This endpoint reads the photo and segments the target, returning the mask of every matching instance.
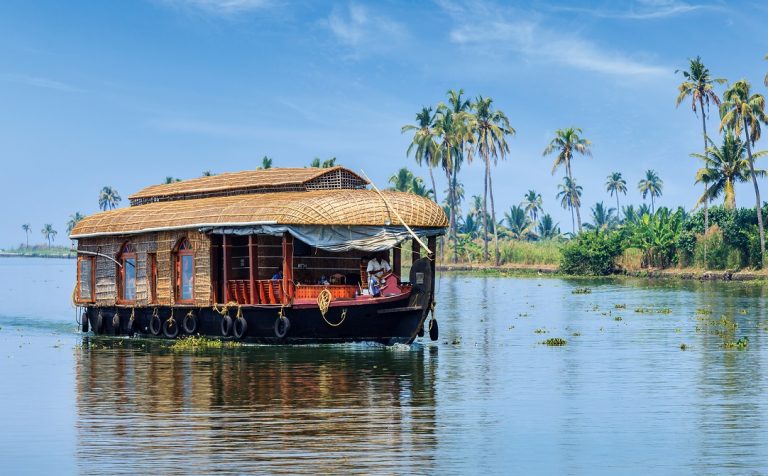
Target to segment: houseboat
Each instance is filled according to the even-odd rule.
[[[379,190],[365,178],[344,167],[324,168],[281,168],[228,173],[148,187],[129,197],[131,206],[94,214],[77,223],[69,238],[77,241],[77,279],[73,299],[82,310],[82,331],[111,335],[145,335],[172,339],[189,334],[254,342],[290,344],[371,341],[387,344],[410,343],[427,329],[431,338],[438,339],[435,317],[426,322],[434,305],[435,256],[437,237],[444,234],[448,218],[435,202],[414,194]],[[368,263],[377,255],[392,265],[378,286],[369,286]],[[410,241],[410,259],[402,254],[402,245]],[[411,263],[408,276],[400,276],[406,264]]]

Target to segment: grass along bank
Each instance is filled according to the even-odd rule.
[[[76,258],[76,253],[72,252],[70,248],[62,246],[53,246],[49,247],[45,245],[34,245],[32,246],[20,246],[16,248],[4,249],[0,249],[0,257],[32,257],[55,258]]]

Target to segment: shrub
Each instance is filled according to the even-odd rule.
[[[562,249],[562,255],[560,263],[560,270],[566,274],[589,275],[607,275],[613,273],[615,266],[615,259],[623,252],[621,234],[612,232],[590,231],[579,235]]]

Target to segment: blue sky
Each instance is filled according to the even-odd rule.
[[[666,183],[660,204],[691,207],[698,196],[692,180],[697,163],[688,154],[701,149],[700,122],[687,104],[675,109],[677,69],[687,67],[687,58],[700,55],[716,77],[750,80],[756,92],[768,93],[762,82],[768,66],[764,29],[768,19],[768,6],[761,2],[685,2],[659,0],[587,2],[538,1],[511,3],[442,1],[428,2],[287,2],[276,0],[138,0],[129,2],[8,0],[0,3],[0,154],[2,165],[0,247],[23,242],[22,223],[32,223],[33,241],[43,242],[39,229],[51,222],[60,232],[56,242],[63,245],[67,217],[76,211],[88,214],[96,211],[101,186],[113,185],[124,198],[146,185],[160,182],[168,175],[192,179],[205,170],[221,172],[255,168],[266,153],[279,166],[305,166],[312,158],[336,156],[341,164],[367,172],[380,187],[401,166],[417,167],[405,154],[409,138],[400,134],[401,125],[412,122],[419,107],[443,101],[449,88],[462,88],[470,95],[492,96],[516,129],[509,158],[495,169],[497,215],[518,202],[530,187],[542,193],[546,211],[554,215],[564,230],[570,230],[570,217],[554,197],[562,174],[550,175],[551,159],[540,155],[557,128],[579,126],[593,143],[593,158],[577,158],[573,173],[584,189],[583,202],[587,207],[602,199],[613,204],[603,185],[609,171],[622,171],[631,188],[623,203],[641,203],[636,184],[645,170],[653,167]],[[468,196],[482,192],[482,170],[479,163],[464,168],[461,178]],[[737,188],[738,205],[753,204],[748,186]],[[717,121],[713,115],[708,126],[716,131]],[[756,149],[768,148],[763,139]],[[443,198],[444,180],[437,193]]]

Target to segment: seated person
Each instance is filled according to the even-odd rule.
[[[389,253],[381,251],[375,257],[368,262],[367,269],[370,295],[374,297],[380,296],[380,287],[383,281],[383,277],[391,271],[391,267],[386,259]]]
[[[271,279],[274,280],[282,280],[283,278],[283,273],[281,268],[278,268],[274,275],[273,275]]]

